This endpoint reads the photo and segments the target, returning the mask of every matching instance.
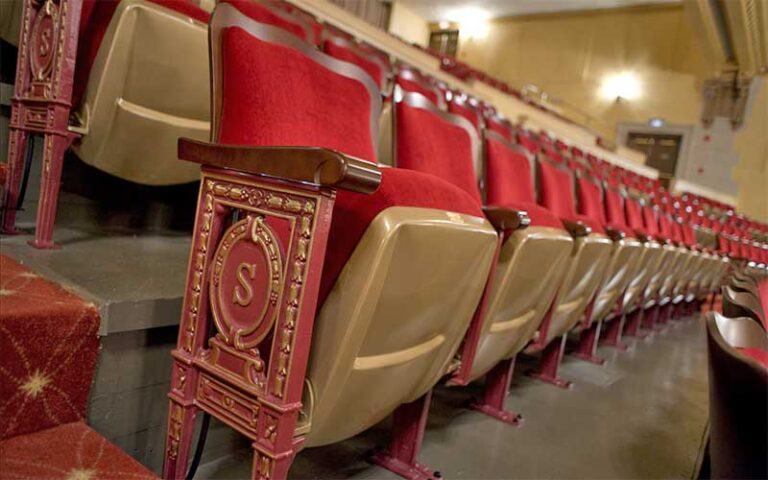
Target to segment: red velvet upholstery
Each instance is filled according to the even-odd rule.
[[[0,442],[0,477],[10,479],[69,480],[152,480],[157,478],[152,472],[94,431],[81,422],[66,424],[40,432],[19,436]]]
[[[608,223],[611,227],[624,232],[627,237],[635,237],[634,233],[635,229],[630,227],[626,217],[624,207],[625,201],[621,193],[608,185],[604,190],[604,199],[606,210],[606,218]],[[640,213],[639,208],[633,208],[635,216]],[[635,203],[636,207],[640,206]]]
[[[527,211],[531,221],[531,225],[558,228],[562,228],[561,222],[551,212],[535,203],[536,198],[530,162],[526,156],[512,149],[495,139],[487,138],[485,142],[486,152],[486,204]]]
[[[272,146],[318,146],[334,149],[375,163],[375,139],[371,137],[371,93],[362,83],[338,74],[294,49],[262,41],[251,36],[239,28],[233,27],[224,31],[222,41],[222,114],[219,139],[220,143]],[[476,186],[474,196],[441,179],[422,173],[404,169],[384,168],[380,188],[373,195],[363,195],[339,190],[334,210],[320,290],[320,303],[324,300],[369,224],[378,214],[389,207],[404,206],[440,209],[483,217]],[[466,145],[460,142],[450,144],[449,155],[457,155]],[[418,150],[418,146],[403,159],[413,159],[418,153],[429,155],[436,152]],[[463,178],[474,177],[474,172],[462,171]]]
[[[540,203],[551,211],[560,218],[569,218],[576,215],[576,211],[574,203],[574,187],[572,174],[558,167],[547,161],[541,161],[539,164],[539,195]]]
[[[633,231],[645,234],[649,234],[645,226],[643,218],[643,208],[639,201],[633,198],[627,198],[625,205],[626,206],[627,224]]]
[[[451,101],[448,105],[448,112],[459,115],[468,120],[475,128],[479,133],[481,129],[481,115],[478,109],[474,107],[466,101]]]
[[[607,222],[605,216],[604,207],[602,197],[602,188],[587,177],[577,177],[578,206],[579,214],[586,216],[598,223],[604,226]]]
[[[470,133],[460,126],[451,123],[429,110],[414,107],[402,102],[397,104],[396,113],[396,162],[398,167],[424,172],[441,178],[465,191],[480,205],[481,199],[473,164],[473,154]]]
[[[92,66],[113,15],[116,10],[120,0],[83,0],[79,33],[77,60],[74,78],[73,93],[73,105],[78,106],[82,99],[89,77]],[[148,0],[148,1],[170,9],[203,23],[207,23],[209,19],[209,13],[195,5],[191,0]]]
[[[302,20],[297,17],[285,17],[280,15],[274,10],[268,7],[262,2],[250,0],[226,0],[221,3],[229,3],[235,6],[242,12],[251,18],[259,22],[274,26],[291,33],[303,40],[312,43],[314,39],[308,37],[307,25]]]
[[[768,351],[763,350],[758,348],[735,348],[739,353],[757,362],[767,369],[768,369]]]
[[[661,231],[659,227],[659,221],[658,214],[651,205],[646,205],[642,207],[645,228],[649,235],[656,237],[660,235],[663,239],[668,237],[663,236]]]
[[[356,65],[361,68],[370,75],[382,91],[384,87],[384,73],[378,63],[362,55],[356,51],[338,44],[329,39],[324,42],[323,46],[324,52],[333,57]]]
[[[409,92],[418,93],[426,97],[436,106],[442,106],[443,104],[439,96],[437,89],[427,85],[420,81],[417,81],[404,78],[402,74],[397,77],[396,83],[401,87],[404,92]]]
[[[491,117],[486,118],[485,125],[489,130],[497,133],[510,142],[514,141],[513,131],[510,124],[495,117],[491,116]]]
[[[525,148],[533,154],[537,154],[541,151],[541,147],[535,138],[530,135],[524,133],[520,133],[517,139],[519,144]]]
[[[337,278],[369,224],[378,214],[390,207],[405,206],[436,209],[473,215],[482,218],[484,215],[477,199],[451,184],[434,176],[415,171],[398,168],[384,168],[381,185],[373,195],[364,195],[343,191],[338,192],[328,243],[329,247],[326,256],[321,283],[319,301],[323,301],[332,288]]]
[[[574,202],[574,186],[572,173],[548,161],[539,161],[539,199],[541,204],[562,220],[580,222],[590,227],[594,233],[605,233],[604,224],[589,216],[577,214]]]
[[[0,439],[39,431],[64,423],[83,420],[99,347],[98,327],[99,315],[97,308],[62,288],[42,278],[8,257],[0,255],[0,367]],[[0,479],[5,470],[0,468]]]
[[[376,162],[374,143],[370,129],[371,100],[369,92],[364,85],[356,80],[341,76],[304,56],[301,52],[285,46],[264,42],[251,36],[239,28],[229,28],[223,33],[222,46],[223,56],[222,115],[218,141],[227,144],[240,144],[282,146],[308,145],[335,149],[368,161]],[[286,87],[290,85],[290,95],[286,94]]]

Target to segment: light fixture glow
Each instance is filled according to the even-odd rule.
[[[439,22],[439,28],[442,30],[447,30],[450,26],[450,22],[445,20]]]
[[[617,99],[632,100],[637,99],[641,94],[641,83],[635,74],[628,71],[608,76],[603,80],[600,91],[601,95],[605,98],[613,100]]]
[[[459,24],[460,35],[470,39],[482,39],[487,36],[489,28],[488,22],[490,18],[490,14],[486,11],[479,8],[471,7],[456,10],[450,17],[451,20]]]

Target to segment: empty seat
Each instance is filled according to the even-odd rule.
[[[502,359],[514,358],[535,335],[563,280],[573,246],[573,241],[558,218],[544,207],[536,204],[535,177],[535,161],[532,155],[520,146],[512,144],[493,132],[487,131],[484,139],[486,205],[525,213],[530,220],[530,226],[501,233],[505,236],[499,254],[494,281],[491,286],[482,331],[469,378],[473,380],[486,373]]]
[[[389,62],[384,62],[381,57],[366,50],[362,49],[360,45],[354,42],[338,36],[332,36],[323,42],[323,48],[324,52],[331,56],[356,65],[369,74],[379,87],[382,94],[387,95],[388,91],[388,85],[391,68]]]
[[[532,352],[544,349],[544,362],[551,364],[550,360],[555,359],[559,362],[566,335],[578,322],[603,281],[610,254],[612,243],[606,235],[603,226],[591,218],[576,213],[574,179],[573,175],[563,163],[562,157],[550,148],[543,146],[544,153],[539,155],[538,168],[539,190],[539,203],[559,218],[574,238],[574,247],[570,255],[568,268],[561,286],[536,338],[526,351]],[[544,372],[542,378],[562,386],[568,385],[561,380]]]
[[[339,190],[331,222],[316,228],[330,228],[325,258],[309,257],[307,263],[323,266],[317,293],[305,288],[302,302],[308,310],[318,304],[311,341],[294,354],[292,363],[308,357],[302,408],[295,434],[296,442],[289,442],[290,449],[325,444],[345,439],[377,423],[402,404],[422,398],[445,372],[462,340],[482,294],[497,244],[497,233],[485,219],[476,198],[440,178],[405,169],[384,168],[378,190],[370,195]],[[367,162],[375,170],[375,146],[381,97],[373,80],[357,67],[325,55],[297,37],[246,16],[238,1],[219,3],[211,20],[213,99],[212,149],[241,144],[238,151],[246,152],[262,145],[261,153],[281,152],[274,147],[317,147],[353,157],[348,162]],[[210,343],[227,347],[235,354],[253,359],[257,349],[269,365],[277,365],[280,331],[266,344],[240,349],[217,320],[217,335]],[[177,356],[195,356],[195,362],[223,381],[243,373],[237,365],[217,363],[206,348],[190,354],[181,347],[187,335],[182,328]],[[248,426],[222,418],[254,441],[254,447],[261,452],[262,424]],[[186,463],[170,454],[166,459],[165,477],[183,476]],[[289,228],[271,215],[266,220],[272,231]],[[218,238],[223,225],[214,222],[209,238]],[[281,182],[262,177],[263,184],[280,189]],[[207,166],[207,175],[226,171]],[[253,221],[251,211],[237,223]],[[294,382],[292,396],[302,393]],[[191,428],[185,416],[183,429]],[[261,396],[250,388],[247,395]],[[279,249],[290,248],[280,241]]]
[[[110,174],[133,182],[151,185],[170,185],[193,181],[199,177],[198,169],[193,165],[175,160],[176,141],[179,136],[203,140],[209,136],[210,112],[207,36],[208,13],[190,0],[89,0],[84,1],[73,91],[74,110],[82,125],[83,137],[73,147],[75,152],[84,162]],[[311,39],[313,32],[300,18],[263,2],[241,0],[240,6],[262,22],[276,26],[302,39]]]
[[[193,181],[200,176],[194,165],[175,161],[176,143],[178,137],[207,138],[209,133],[209,106],[207,36],[206,22],[209,14],[188,1],[117,0],[84,2],[73,92],[74,110],[84,129],[84,136],[73,147],[77,155],[86,163],[115,176],[138,183],[153,185],[167,185]]]
[[[608,316],[636,273],[636,268],[643,246],[624,225],[623,215],[614,215],[615,223],[609,223],[606,217],[605,198],[600,181],[579,168],[576,173],[578,208],[580,214],[591,219],[603,228],[612,240],[611,252],[603,279],[594,299],[591,312],[592,320],[601,320]],[[613,201],[617,200],[614,196]]]
[[[765,332],[752,319],[724,317],[716,313],[708,313],[706,319],[709,373],[710,440],[709,444],[711,479],[749,478],[760,479],[768,477],[768,464],[765,459],[768,445],[768,340]]]
[[[440,89],[435,86],[428,77],[419,72],[413,68],[403,65],[399,65],[397,71],[395,83],[404,93],[418,93],[422,95],[435,105],[442,109],[445,108],[445,99]]]

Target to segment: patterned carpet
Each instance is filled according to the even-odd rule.
[[[98,335],[99,315],[95,306],[84,302],[77,296],[42,278],[6,256],[0,258],[0,419],[0,440],[84,419],[86,403],[91,386],[99,345]]]
[[[81,422],[73,422],[33,434],[21,435],[0,443],[0,478],[11,480],[32,479],[94,480],[132,480],[155,479],[154,475],[143,466]]]
[[[99,347],[99,314],[97,308],[57,285],[43,278],[6,256],[0,256],[0,420],[0,478],[12,480],[31,479],[90,480],[105,479],[125,480],[155,478],[152,473],[83,423],[88,395],[92,384]]]

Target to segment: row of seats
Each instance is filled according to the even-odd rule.
[[[708,463],[703,466],[703,471],[709,472],[708,478],[768,478],[768,464],[765,457],[768,446],[768,364],[768,320],[765,314],[768,309],[768,276],[754,271],[736,271],[722,289],[722,314],[714,312],[707,314],[709,383],[710,437],[708,447]]]
[[[407,478],[431,478],[432,474],[415,463],[432,387],[439,383],[457,387],[485,378],[486,395],[474,408],[508,423],[518,423],[519,416],[503,408],[515,357],[523,352],[542,358],[534,376],[563,387],[570,385],[557,371],[569,335],[579,335],[576,355],[594,362],[602,325],[608,345],[621,346],[622,334],[641,334],[641,326],[694,310],[709,293],[716,291],[729,268],[765,270],[765,262],[742,253],[764,254],[768,246],[760,232],[730,228],[737,217],[695,196],[672,196],[655,181],[611,165],[565,140],[506,121],[491,106],[445,87],[405,64],[392,65],[379,52],[316,23],[313,29],[294,28],[307,16],[292,8],[277,11],[254,0],[225,0],[217,6],[210,23],[212,143],[244,147],[317,147],[341,153],[349,161],[363,161],[379,173],[377,190],[366,193],[337,189],[325,256],[314,260],[323,264],[302,409],[296,432],[305,446],[323,445],[354,436],[395,412],[393,447],[376,461]],[[750,246],[746,251],[731,249],[733,244]],[[228,333],[220,330],[217,336],[228,342]],[[257,177],[262,182],[274,182],[269,176]]]
[[[566,140],[510,123],[489,106],[428,77],[409,65],[392,64],[387,56],[284,3],[230,0],[219,3],[210,22],[210,47],[204,23],[208,14],[187,2],[164,0],[93,1],[88,23],[102,22],[103,30],[84,28],[82,35],[79,59],[82,112],[91,128],[78,147],[83,159],[136,179],[153,177],[159,183],[182,179],[172,154],[177,137],[210,136],[213,143],[249,147],[321,147],[380,169],[378,190],[368,195],[339,188],[335,201],[322,267],[302,412],[296,431],[307,447],[348,439],[403,408],[426,413],[431,390],[438,382],[459,387],[485,377],[487,394],[474,407],[505,422],[518,423],[519,416],[503,408],[515,357],[521,353],[541,356],[535,376],[560,386],[570,385],[557,371],[569,335],[580,335],[576,354],[593,362],[602,325],[608,345],[621,346],[621,335],[639,334],[642,326],[690,311],[719,285],[729,266],[765,270],[766,230],[700,199],[670,195],[654,181],[603,161]],[[392,448],[377,461],[409,479],[429,475],[416,464],[415,449]],[[421,435],[403,435],[397,420],[412,417],[395,414],[396,447],[407,441],[419,444]],[[212,100],[210,128],[200,105],[190,108],[189,98]],[[107,130],[98,146],[88,147],[99,127]],[[138,128],[153,130],[143,143],[135,141]],[[104,148],[124,140],[125,151]],[[186,43],[165,45],[183,35]],[[188,177],[199,172],[190,163]],[[143,64],[159,76],[148,75]]]

